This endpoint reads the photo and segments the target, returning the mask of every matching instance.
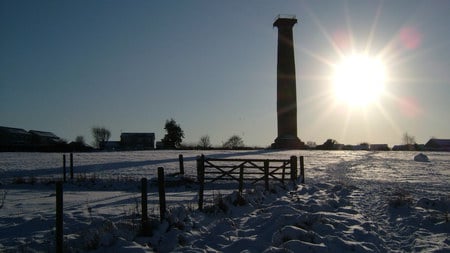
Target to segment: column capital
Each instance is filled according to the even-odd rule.
[[[291,17],[287,17],[281,16],[279,15],[275,21],[274,20],[273,27],[279,27],[277,28],[284,27],[293,27],[297,22],[297,18],[296,20],[295,16]]]

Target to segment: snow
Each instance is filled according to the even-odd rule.
[[[319,151],[281,151],[258,150],[252,151],[156,151],[74,153],[75,180],[64,184],[64,252],[351,252],[450,252],[450,153],[426,152],[427,162],[417,162],[413,152]],[[62,178],[62,153],[0,153],[0,252],[55,252],[55,181]],[[247,185],[242,200],[236,191],[237,184],[213,184],[208,186],[205,195],[206,203],[204,213],[197,210],[198,186],[189,180],[171,174],[178,172],[178,157],[180,153],[184,156],[186,177],[196,179],[196,157],[201,154],[221,158],[244,158],[286,159],[293,155],[305,157],[305,184],[298,182],[281,185],[274,182],[266,192],[263,185]],[[140,177],[149,178],[149,208],[151,235],[141,234]],[[166,190],[168,209],[165,220],[160,223],[156,179],[158,167],[164,167],[167,180],[171,181]]]

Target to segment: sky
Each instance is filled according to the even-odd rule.
[[[422,1],[408,0],[386,1],[264,1],[199,1],[87,0],[75,1],[16,1],[0,0],[0,125],[31,130],[49,131],[71,142],[82,135],[88,143],[92,142],[91,127],[104,126],[112,132],[111,140],[119,140],[121,132],[155,132],[157,140],[163,139],[165,121],[173,118],[185,132],[184,144],[196,144],[202,135],[209,135],[213,145],[220,145],[233,135],[240,135],[247,146],[269,146],[277,136],[276,113],[276,83],[277,29],[272,26],[277,14],[293,14],[298,20],[293,31],[297,82],[298,136],[304,142],[312,141],[320,144],[331,138],[345,144],[372,143],[400,144],[404,133],[414,136],[418,143],[426,143],[430,137],[449,138],[450,78],[450,1]],[[362,54],[382,60],[386,75],[383,92],[374,102],[363,106],[356,106],[338,99],[334,91],[333,77],[337,64],[353,54]]]

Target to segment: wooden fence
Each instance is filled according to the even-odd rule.
[[[72,181],[74,177],[73,162],[73,153],[70,153],[70,178]],[[66,182],[66,156],[67,155],[63,154],[63,181]]]
[[[198,200],[199,210],[203,210],[203,200],[205,184],[217,181],[229,180],[238,182],[239,193],[242,194],[244,181],[254,184],[258,182],[263,182],[267,191],[269,188],[269,180],[276,181],[283,183],[287,180],[296,181],[298,176],[298,160],[296,156],[292,156],[288,159],[228,159],[208,158],[203,155],[197,158],[197,175],[199,186],[199,196]],[[63,181],[56,182],[56,236],[55,240],[56,252],[63,252],[63,184],[66,180],[66,156],[63,154]],[[151,233],[148,218],[147,201],[147,188],[148,180],[145,178],[141,178],[141,206],[142,210],[141,225],[141,233],[146,235]],[[164,220],[166,212],[165,181],[164,168],[158,167],[158,185],[160,212],[160,221]],[[300,175],[301,183],[304,183],[305,174],[304,173],[303,156],[300,156]],[[183,156],[179,154],[180,174],[184,175],[184,163]],[[70,177],[73,181],[73,155],[71,152],[70,157]]]
[[[298,176],[298,161],[296,156],[291,156],[290,159],[230,159],[208,158],[203,155],[197,158],[197,174],[199,185],[199,197],[198,202],[199,210],[203,210],[204,194],[205,184],[221,180],[237,181],[239,188],[239,193],[242,194],[244,181],[248,181],[253,184],[259,182],[263,182],[267,191],[269,188],[269,180],[281,182],[283,185],[288,177],[294,182]],[[300,157],[301,164],[300,171],[302,178],[302,183],[304,183],[303,157]]]
[[[58,253],[62,253],[64,248],[63,225],[63,207],[64,203],[63,198],[63,182],[59,180],[56,184],[56,205],[55,234],[55,251]],[[147,236],[151,234],[151,229],[148,218],[148,187],[147,189],[148,181],[146,178],[141,178],[141,213],[142,211],[141,220],[141,229],[140,233]],[[163,221],[166,217],[166,207],[165,184],[164,167],[158,167],[158,190],[159,196],[160,216],[160,220]]]
[[[66,159],[66,154],[63,154],[62,171],[62,178],[63,182],[67,182]],[[70,172],[69,170],[70,176],[70,180],[73,181],[74,179],[74,162],[73,153],[71,153],[69,154],[70,160],[69,159],[70,165]],[[179,173],[177,174],[184,175],[184,158],[182,154],[180,154],[178,158],[179,160]]]

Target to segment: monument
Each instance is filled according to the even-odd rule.
[[[272,145],[272,148],[279,149],[299,149],[304,147],[304,143],[297,137],[297,112],[296,89],[295,61],[294,56],[293,31],[293,27],[297,22],[296,16],[278,15],[273,25],[273,26],[278,28],[277,66],[277,118],[278,136]]]

